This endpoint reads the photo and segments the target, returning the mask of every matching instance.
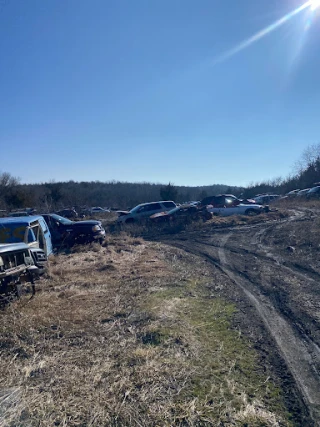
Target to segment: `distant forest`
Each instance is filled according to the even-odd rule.
[[[51,211],[60,209],[66,207],[90,207],[94,206],[109,207],[116,209],[126,209],[131,208],[140,203],[155,201],[162,199],[169,199],[178,202],[187,202],[193,200],[199,200],[210,195],[224,192],[240,194],[242,189],[238,187],[230,187],[226,185],[215,184],[215,185],[197,187],[175,186],[170,183],[166,185],[147,183],[105,182],[76,182],[72,181],[64,182],[53,182],[38,184],[20,184],[18,180],[7,173],[0,174],[0,209],[20,209],[26,207],[34,207],[42,211]]]
[[[95,206],[108,207],[116,209],[129,209],[140,203],[161,200],[173,200],[177,202],[184,202],[200,200],[206,197],[223,193],[233,194],[239,197],[247,198],[264,193],[284,194],[291,190],[307,188],[319,184],[320,180],[320,144],[308,146],[294,167],[293,174],[286,178],[277,178],[270,181],[253,183],[245,188],[236,186],[232,187],[221,184],[194,187],[182,186],[175,186],[171,183],[167,184],[113,182],[77,182],[73,181],[63,182],[52,182],[37,184],[24,184],[7,172],[0,173],[0,209],[12,210],[33,207],[41,211],[52,211],[67,207],[90,207]]]

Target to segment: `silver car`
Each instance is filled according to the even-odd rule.
[[[233,198],[226,196],[223,202],[216,206],[214,205],[208,205],[207,210],[214,215],[224,216],[239,215],[246,215],[251,216],[259,214],[267,210],[261,205],[255,204],[246,204],[239,201],[235,201]]]
[[[159,212],[165,212],[170,210],[176,207],[176,204],[172,201],[158,201],[160,202],[145,203],[137,206],[129,211],[117,211],[118,215],[118,222],[123,223],[133,223],[141,220],[145,218],[149,218],[152,215]]]

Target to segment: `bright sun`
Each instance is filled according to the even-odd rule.
[[[320,0],[310,0],[310,6],[312,10],[314,10],[320,7]]]

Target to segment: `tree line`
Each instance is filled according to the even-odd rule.
[[[311,187],[320,182],[320,143],[306,148],[295,166],[291,175],[285,178],[276,178],[269,181],[252,183],[245,188],[236,186],[232,187],[221,184],[194,187],[186,186],[176,186],[170,182],[166,185],[145,182],[139,183],[119,182],[115,181],[107,182],[94,181],[90,182],[78,182],[74,181],[62,182],[48,182],[36,184],[24,184],[7,172],[0,173],[0,209],[7,210],[21,209],[32,206],[42,212],[48,212],[61,209],[65,207],[88,207],[95,206],[110,207],[116,209],[129,209],[140,203],[156,201],[160,199],[165,200],[173,200],[180,203],[195,200],[201,200],[206,197],[222,193],[233,194],[239,197],[247,198],[264,193],[284,194],[297,188],[301,189]]]
[[[126,209],[131,208],[140,203],[162,200],[173,200],[176,202],[187,202],[193,200],[199,200],[210,195],[228,191],[239,193],[239,187],[232,188],[222,184],[217,184],[206,186],[193,187],[183,186],[176,186],[171,183],[166,185],[149,183],[110,182],[101,182],[97,181],[89,182],[78,182],[74,181],[62,182],[50,182],[38,184],[23,184],[16,178],[12,177],[8,172],[0,174],[0,209],[13,210],[28,207],[33,207],[42,212],[48,212],[58,210],[67,207],[90,207],[94,206],[109,207],[116,209]]]

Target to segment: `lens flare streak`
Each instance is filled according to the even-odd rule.
[[[264,37],[286,23],[296,15],[309,7],[314,11],[317,7],[316,5],[320,6],[320,0],[310,0],[305,3],[278,20],[267,27],[263,29],[248,39],[242,42],[238,45],[220,56],[213,61],[213,65],[224,61],[243,50]]]

